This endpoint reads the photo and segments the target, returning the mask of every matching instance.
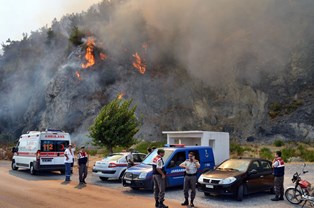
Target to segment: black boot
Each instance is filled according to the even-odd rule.
[[[163,205],[163,201],[160,201],[159,204],[159,208],[168,208],[168,205],[167,207],[164,203]]]
[[[279,198],[279,200],[284,200],[284,198],[282,194]]]
[[[277,194],[275,197],[270,200],[274,201],[279,201],[279,198]]]
[[[185,201],[182,203],[180,204],[183,206],[189,205],[188,198],[185,198]]]
[[[155,207],[158,208],[159,208],[159,200],[155,200]]]
[[[191,200],[190,207],[194,207],[194,203],[192,202],[195,200]]]

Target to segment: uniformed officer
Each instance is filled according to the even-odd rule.
[[[80,152],[78,154],[78,163],[79,175],[79,179],[81,184],[86,184],[85,180],[87,176],[87,168],[88,156],[85,150],[85,148],[86,147],[82,146]]]
[[[154,195],[156,203],[155,202],[155,207],[162,208],[168,208],[168,206],[167,206],[163,203],[165,194],[165,183],[166,173],[165,173],[163,157],[165,153],[166,152],[162,149],[158,149],[157,152],[157,156],[153,159],[153,163],[152,165],[153,169],[153,173],[154,191]]]
[[[194,207],[194,201],[193,203],[196,194],[196,190],[197,174],[197,169],[200,168],[200,164],[198,160],[195,159],[195,154],[194,152],[190,152],[188,155],[189,159],[180,164],[180,167],[185,168],[184,187],[184,193],[185,201],[181,204],[182,206],[189,205],[189,200],[188,202],[189,194],[189,189],[191,189],[191,201],[190,206],[193,207]]]

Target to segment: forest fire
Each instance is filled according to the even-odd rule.
[[[118,99],[121,100],[125,94],[126,93],[121,92],[118,96]]]
[[[82,80],[82,78],[79,72],[80,71],[76,71],[75,73],[78,79],[81,80]]]
[[[106,54],[102,53],[99,54],[101,60],[103,60],[107,59],[108,56]]]
[[[136,52],[137,53],[133,54],[133,56],[135,60],[133,62],[133,67],[134,67],[142,74],[144,74],[146,70],[146,65],[144,64],[142,59],[138,53]]]
[[[95,64],[95,58],[93,52],[94,52],[95,42],[94,38],[90,37],[87,40],[86,46],[87,45],[85,57],[86,61],[85,65],[83,62],[82,67],[83,68],[85,69],[92,66]]]

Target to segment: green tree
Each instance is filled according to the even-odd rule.
[[[117,98],[112,101],[103,107],[98,115],[95,119],[93,124],[89,128],[90,137],[92,137],[93,142],[95,145],[105,147],[112,153],[114,147],[118,146],[127,148],[136,143],[134,136],[139,130],[140,124],[135,114],[136,106],[131,107],[133,100],[122,100]]]
[[[81,32],[77,26],[74,26],[72,29],[69,39],[71,43],[75,46],[81,45],[83,42],[82,43],[82,38],[86,36],[85,35],[82,31]]]

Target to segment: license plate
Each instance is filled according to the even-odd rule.
[[[129,184],[131,184],[131,181],[127,180],[125,182]]]
[[[206,188],[210,188],[213,189],[214,188],[213,185],[206,185]]]
[[[53,160],[51,159],[42,159],[42,162],[51,162]]]

